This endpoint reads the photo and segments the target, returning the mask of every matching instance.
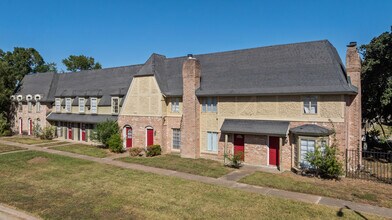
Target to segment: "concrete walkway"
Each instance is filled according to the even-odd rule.
[[[37,220],[41,219],[39,218],[18,210],[16,209],[3,204],[0,204],[0,220]]]
[[[243,191],[255,193],[263,195],[271,196],[299,201],[314,204],[320,204],[342,209],[350,209],[355,211],[377,215],[389,218],[392,218],[392,209],[352,202],[342,200],[319,196],[282,190],[265,187],[255,186],[236,182],[235,180],[240,178],[234,174],[225,178],[216,178],[201,176],[175,171],[135,164],[118,161],[111,158],[99,158],[67,152],[59,151],[51,149],[46,149],[32,145],[28,145],[10,142],[0,138],[0,143],[22,147],[32,150],[44,152],[81,159],[92,161],[103,164],[111,165],[122,168],[147,172],[167,176],[171,176],[194,181],[226,187]]]

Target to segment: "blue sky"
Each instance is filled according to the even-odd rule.
[[[18,47],[32,47],[37,49],[47,62],[57,62],[59,69],[65,69],[60,60],[72,54],[92,56],[105,67],[119,66],[144,63],[153,52],[165,55],[169,57],[183,56],[189,53],[197,54],[307,41],[327,39],[336,47],[340,55],[344,60],[346,44],[351,41],[356,41],[360,44],[368,43],[373,37],[390,30],[392,23],[392,1],[347,1],[341,0],[319,1],[315,0],[309,1],[226,1],[208,0],[204,1],[194,0],[161,1],[79,0],[60,1],[60,0],[37,1],[0,0],[0,48],[6,51]]]

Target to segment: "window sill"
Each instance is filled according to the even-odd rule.
[[[201,151],[202,154],[207,154],[214,155],[218,155],[218,154],[217,150],[216,152],[212,151]]]

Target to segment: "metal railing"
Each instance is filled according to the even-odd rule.
[[[379,181],[392,184],[392,153],[370,151],[350,150],[346,150],[346,177],[358,179],[362,179],[375,181]]]

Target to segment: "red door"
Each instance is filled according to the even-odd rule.
[[[29,121],[29,135],[32,135],[33,131],[33,126],[31,118]]]
[[[81,133],[82,141],[86,141],[86,135],[85,124],[82,124],[81,127]]]
[[[279,137],[269,137],[269,165],[279,166]]]
[[[131,148],[132,146],[132,128],[128,127],[126,127],[126,148]]]
[[[68,129],[68,139],[72,140],[73,139],[72,134],[72,128],[71,124],[69,124]]]
[[[147,146],[153,145],[153,129],[147,129]]]
[[[236,154],[234,155],[241,154],[241,158],[243,162],[244,160],[244,135],[240,135],[236,134],[238,135],[234,135],[234,154]]]

